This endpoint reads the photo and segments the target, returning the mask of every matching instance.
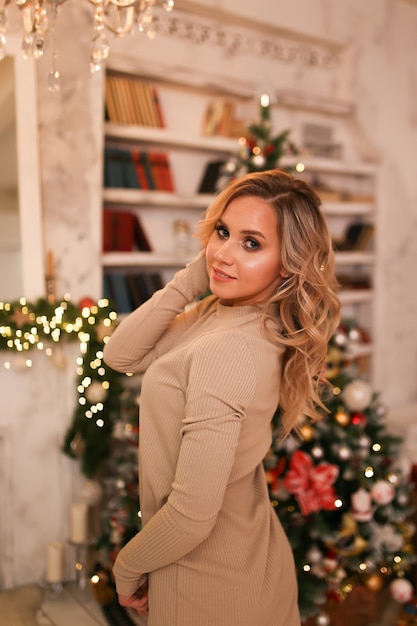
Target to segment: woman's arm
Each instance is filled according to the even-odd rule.
[[[179,314],[184,311],[184,308],[198,296],[206,292],[208,288],[208,279],[204,252],[200,252],[198,256],[183,269],[177,272],[172,280],[162,289],[154,293],[152,297],[138,308],[120,323],[104,348],[104,361],[111,367],[117,371],[124,372],[144,371],[154,358],[154,347]]]
[[[182,442],[171,492],[167,501],[145,526],[119,553],[113,569],[119,594],[130,595],[135,592],[144,574],[178,561],[205,540],[212,530],[221,507],[234,462],[241,429],[241,419],[245,417],[247,407],[252,400],[256,383],[253,363],[243,334],[232,332],[211,336],[194,357],[188,375],[187,402],[182,431]]]

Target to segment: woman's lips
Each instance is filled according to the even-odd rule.
[[[234,277],[229,275],[221,270],[214,267],[212,268],[213,278],[216,280],[222,282],[228,282],[234,280]]]

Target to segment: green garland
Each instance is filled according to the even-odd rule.
[[[114,424],[119,414],[123,375],[106,366],[102,359],[103,345],[113,331],[117,321],[117,315],[105,298],[96,303],[89,299],[84,299],[77,305],[73,304],[66,296],[61,301],[51,302],[42,298],[32,303],[27,302],[25,298],[12,302],[0,302],[0,350],[10,351],[15,357],[22,356],[27,367],[33,364],[29,354],[37,349],[52,357],[64,343],[79,343],[80,353],[77,359],[76,381],[77,399],[71,424],[67,431],[62,449],[65,454],[80,461],[81,472],[90,479],[97,474],[103,461],[109,454],[111,436]],[[5,362],[6,369],[13,369],[13,358]]]

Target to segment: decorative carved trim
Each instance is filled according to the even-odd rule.
[[[245,20],[245,25],[232,22],[232,16],[228,14],[230,20],[218,19],[215,12],[209,17],[194,14],[181,10],[181,6],[167,15],[162,12],[157,15],[156,30],[162,35],[188,41],[197,46],[210,46],[220,48],[229,56],[244,55],[249,55],[271,60],[286,65],[301,65],[312,69],[333,70],[337,62],[337,49],[335,44],[317,41],[312,42],[310,38],[292,37],[288,35],[282,35],[279,30],[266,26],[262,29],[257,22],[251,29],[246,23],[250,24],[249,20]]]

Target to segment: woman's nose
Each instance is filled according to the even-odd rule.
[[[222,261],[226,263],[231,263],[232,261],[232,248],[230,240],[225,240],[217,249],[214,255],[215,258]]]

